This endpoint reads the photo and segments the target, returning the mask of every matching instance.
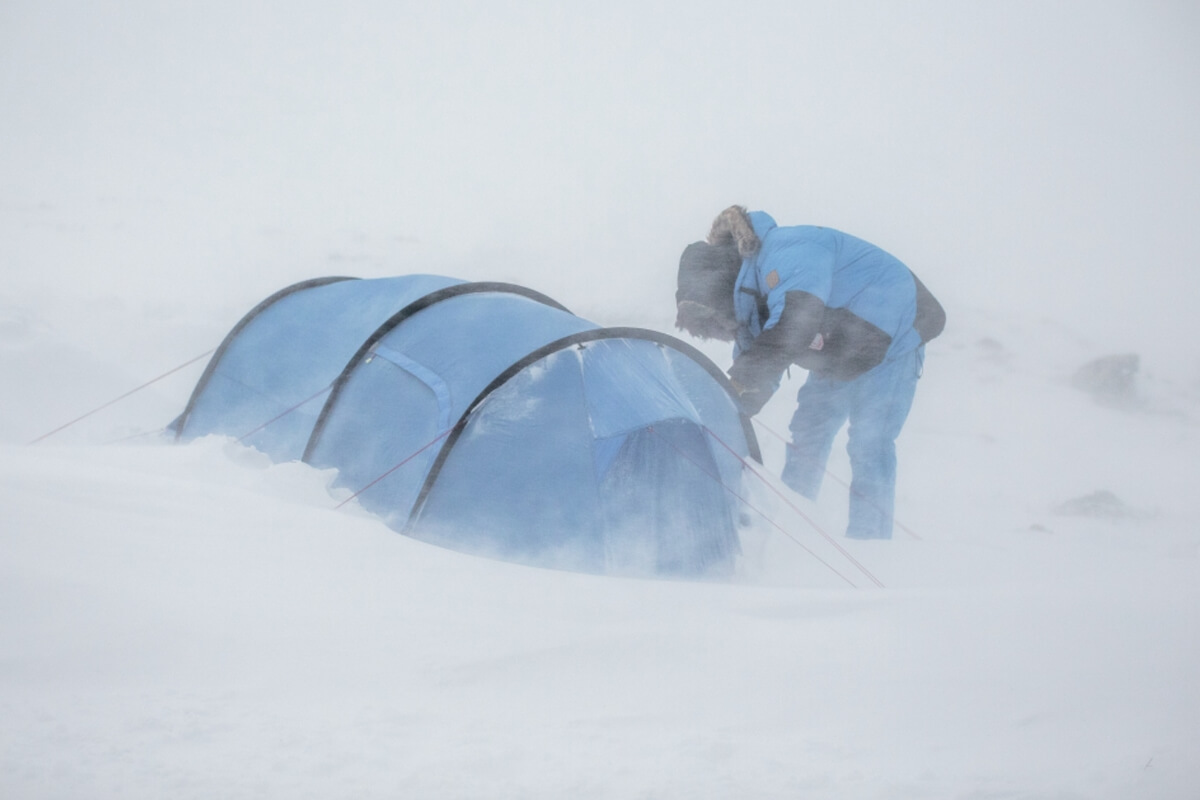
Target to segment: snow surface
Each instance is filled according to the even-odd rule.
[[[590,797],[599,798],[1198,798],[1200,782],[1200,351],[1195,333],[1200,62],[1196,9],[1188,4],[745,3],[736,17],[717,4],[614,4],[570,12],[558,4],[214,3],[6,2],[0,13],[0,480],[0,798]],[[840,444],[818,504],[790,495],[776,480],[799,370],[757,421],[769,472],[753,493],[766,516],[747,537],[737,579],[726,584],[616,579],[521,567],[457,554],[399,536],[330,488],[331,475],[214,437],[175,447],[155,432],[183,408],[203,359],[30,446],[31,441],[213,348],[244,312],[281,286],[313,276],[430,272],[527,284],[599,323],[670,329],[677,253],[732,201],[767,209],[782,221],[831,224],[880,242],[911,264],[949,309],[949,329],[933,344],[900,449],[897,538],[887,543],[844,540],[847,464]],[[1105,403],[1070,384],[1078,367],[1123,351],[1142,356],[1134,397]],[[725,348],[701,345],[724,366]],[[1071,504],[1103,491],[1109,502]]]

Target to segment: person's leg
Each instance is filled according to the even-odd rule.
[[[910,411],[923,359],[923,351],[919,349],[877,367],[854,381],[853,397],[849,411],[850,425],[848,447],[852,473],[849,503],[848,537],[862,539],[889,539],[892,535],[896,472],[895,442]]]
[[[811,373],[797,394],[797,407],[790,424],[792,440],[787,449],[785,464],[781,477],[787,485],[805,497],[815,499],[819,491],[834,439],[848,417],[848,383],[824,378]]]

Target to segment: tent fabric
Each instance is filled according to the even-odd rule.
[[[218,348],[181,416],[173,424],[178,439],[187,439],[217,432],[237,438],[280,461],[299,459],[332,384],[366,338],[396,312],[432,292],[463,281],[432,275],[412,275],[378,279],[323,278],[296,284],[265,299],[239,322]]]
[[[738,551],[738,501],[744,458],[760,458],[752,429],[732,399],[724,375],[697,350],[665,334],[633,328],[603,328],[524,287],[423,275],[369,280],[327,279],[298,284],[261,303],[226,337],[176,425],[180,440],[211,433],[237,436],[278,460],[297,459],[337,471],[336,484],[353,490],[359,503],[397,530],[435,544],[519,562],[604,573],[646,573],[693,576],[728,572]]]
[[[735,498],[726,487],[738,487],[740,478],[722,478],[718,460],[726,461],[727,473],[740,473],[741,465],[707,436],[691,408],[681,405],[627,425],[608,428],[610,435],[597,439],[596,428],[585,423],[597,386],[584,377],[591,371],[620,375],[621,381],[604,384],[606,395],[621,391],[634,396],[645,373],[640,363],[626,360],[629,349],[642,350],[646,361],[654,361],[661,345],[650,340],[600,339],[557,351],[525,369],[487,396],[461,427],[461,435],[442,450],[413,512],[411,525],[439,544],[465,540],[470,549],[517,560],[525,548],[537,549],[544,563],[592,571],[673,574],[695,574],[730,565],[737,552]],[[505,463],[500,474],[478,471],[479,463]],[[686,393],[679,381],[662,373],[682,397]],[[498,530],[496,518],[513,521]]]

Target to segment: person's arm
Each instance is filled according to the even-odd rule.
[[[778,387],[784,370],[794,363],[806,369],[819,369],[824,359],[819,336],[832,277],[833,255],[824,248],[806,243],[800,243],[781,251],[760,267],[761,283],[768,287],[767,304],[770,314],[761,334],[748,346],[739,352],[729,372],[745,411],[752,415],[758,412]]]
[[[818,338],[826,304],[808,292],[792,291],[785,294],[783,310],[775,324],[766,330],[747,348],[739,354],[728,373],[738,391],[747,413],[756,414],[775,391],[787,366],[794,363],[806,369],[819,368],[823,352],[813,346],[821,342]]]

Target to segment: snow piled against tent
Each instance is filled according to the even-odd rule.
[[[932,350],[911,422],[901,439],[900,529],[892,543],[840,540],[845,492],[831,479],[816,505],[762,485],[754,492],[775,525],[755,525],[736,580],[726,583],[628,580],[520,567],[447,551],[397,535],[330,488],[332,475],[297,463],[277,464],[230,440],[211,436],[179,448],[151,436],[103,445],[114,434],[167,421],[118,404],[71,429],[77,441],[0,446],[0,496],[6,508],[0,574],[0,783],[6,795],[25,797],[296,796],[593,797],[1186,797],[1195,785],[1200,695],[1191,676],[1200,665],[1197,502],[1190,490],[1200,405],[1156,375],[1139,375],[1140,408],[1112,408],[1070,385],[1071,368],[1089,354],[1087,344],[1032,320],[999,319],[968,313]],[[783,445],[764,431],[785,432],[790,405],[779,397],[764,411],[761,436],[769,465],[778,468]],[[1129,513],[1068,513],[1062,504],[1104,489]],[[41,361],[57,344],[41,333],[7,344],[6,357]],[[59,391],[49,369],[26,376],[26,398]],[[181,403],[195,377],[181,373],[155,386]],[[830,471],[846,475],[840,452]],[[877,589],[853,561],[885,585]]]

